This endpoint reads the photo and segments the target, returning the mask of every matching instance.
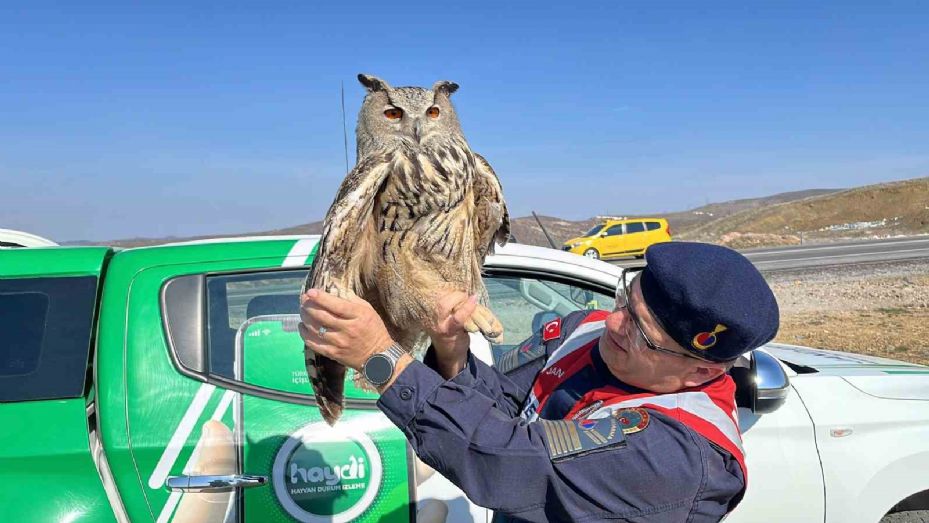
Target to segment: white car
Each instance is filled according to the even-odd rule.
[[[929,367],[860,355],[772,343],[751,353],[748,366],[732,370],[738,386],[739,417],[747,456],[748,486],[744,500],[726,522],[837,522],[929,521]],[[523,245],[507,245],[485,261],[486,281],[493,308],[507,329],[503,345],[475,351],[484,360],[492,359],[530,335],[533,329],[554,316],[583,308],[613,308],[612,294],[621,272],[620,267],[568,253]],[[419,487],[418,499],[462,500],[460,492],[436,474]],[[488,514],[474,505],[448,503],[451,510],[446,521],[484,521]]]
[[[40,247],[57,246],[58,244],[51,240],[26,232],[8,229],[0,229],[0,248]]]

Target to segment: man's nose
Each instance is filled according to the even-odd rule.
[[[623,334],[628,334],[628,324],[631,320],[628,310],[625,308],[616,308],[613,313],[617,315],[619,319],[617,321],[617,329],[618,333]]]

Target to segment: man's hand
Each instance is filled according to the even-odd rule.
[[[301,297],[301,302],[299,331],[307,346],[316,353],[334,360],[358,371],[370,356],[387,349],[393,342],[381,318],[368,302],[354,295],[346,299],[315,289],[311,289]]]
[[[433,325],[426,327],[436,351],[439,372],[446,379],[450,379],[463,370],[466,365],[470,341],[468,333],[463,326],[470,319],[476,308],[478,299],[476,295],[469,297],[465,292],[453,291],[438,297]]]

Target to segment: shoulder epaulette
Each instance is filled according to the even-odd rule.
[[[625,432],[615,416],[607,416],[599,419],[563,420],[552,420],[540,419],[536,422],[544,428],[546,447],[553,461],[563,460],[612,447],[625,446]]]

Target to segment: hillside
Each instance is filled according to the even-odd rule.
[[[718,218],[681,232],[676,237],[683,239],[718,242],[738,248],[772,245],[794,244],[809,241],[817,242],[887,236],[929,233],[929,177],[867,186],[824,194],[816,195],[763,207],[747,209],[729,216]]]
[[[817,196],[838,193],[840,189],[816,189],[810,190],[781,193],[770,196],[713,203],[685,211],[652,213],[647,216],[661,216],[668,220],[673,234],[676,237],[715,220],[749,210],[765,208],[773,205]],[[566,240],[581,234],[600,221],[600,216],[578,221],[569,221],[554,217],[538,216],[540,220],[558,247]],[[533,216],[512,219],[511,230],[519,242],[527,244],[549,246],[548,241]]]
[[[782,193],[771,196],[712,203],[686,211],[653,213],[649,215],[668,218],[674,239],[722,243],[737,248],[796,244],[802,241],[819,241],[895,235],[929,233],[929,177],[847,189],[820,189]],[[557,217],[538,216],[555,244],[559,246],[568,239],[580,235],[603,218],[595,216],[585,220],[565,220]],[[535,245],[550,246],[534,216],[512,218],[511,229],[517,242]],[[274,230],[241,233],[233,236],[266,235],[320,234],[323,222],[317,221]],[[123,247],[150,245],[212,237],[139,238],[116,240],[102,243]],[[84,244],[92,242],[74,242],[71,244]]]

